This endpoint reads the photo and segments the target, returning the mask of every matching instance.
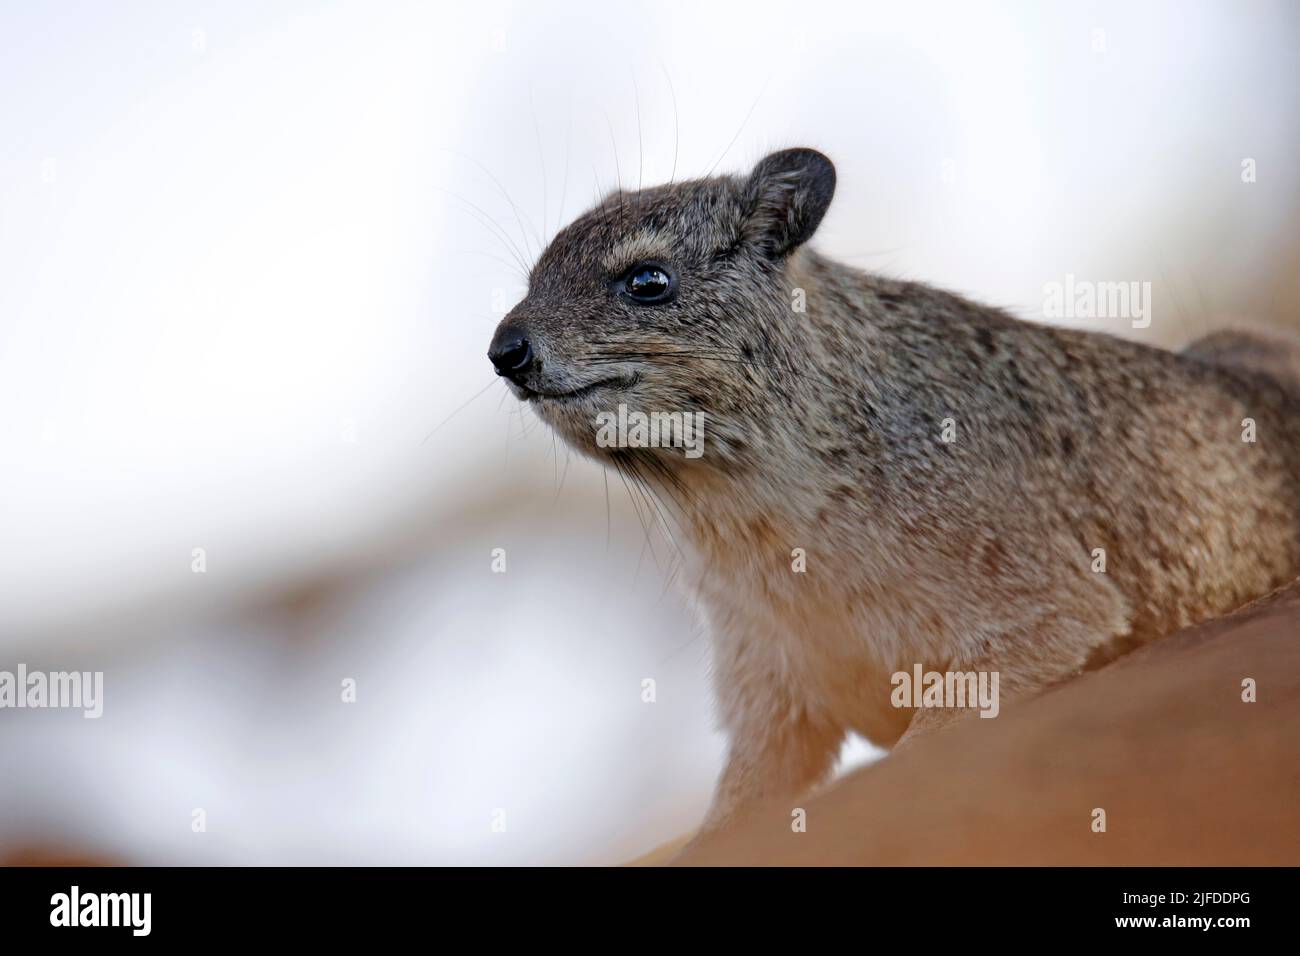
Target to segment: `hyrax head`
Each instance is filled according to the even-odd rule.
[[[624,409],[645,414],[704,413],[713,425],[747,406],[782,337],[772,330],[791,324],[787,258],[817,230],[836,187],[834,165],[818,151],[799,148],[774,153],[761,160],[748,177],[717,177],[613,194],[558,233],[531,270],[527,293],[498,326],[487,355],[512,390],[577,449],[599,457],[611,451],[598,437],[597,416]],[[666,448],[663,453],[682,460],[682,448]]]

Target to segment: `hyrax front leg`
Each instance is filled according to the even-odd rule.
[[[716,788],[711,806],[700,832],[712,831],[732,821],[752,807],[771,800],[786,798],[795,799],[826,776],[832,769],[845,732],[831,723],[816,721],[802,710],[792,710],[783,716],[749,711],[731,726],[727,760]]]

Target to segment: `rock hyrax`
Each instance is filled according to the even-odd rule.
[[[848,730],[884,746],[939,725],[955,711],[893,706],[893,674],[913,671],[998,672],[1003,698],[1026,694],[1163,634],[1238,606],[1300,575],[1300,365],[1283,344],[1259,354],[1253,342],[1228,336],[1179,354],[1102,334],[1032,324],[928,285],[880,277],[831,261],[806,246],[831,202],[836,178],[832,162],[814,149],[789,149],[765,157],[747,177],[721,176],[614,194],[558,233],[531,270],[527,294],[497,328],[489,356],[510,387],[574,447],[645,482],[668,513],[686,561],[685,575],[710,625],[717,699],[730,750],[705,827],[716,827],[755,801],[796,795],[829,772]],[[598,439],[599,413],[625,411],[703,414],[703,453],[692,457],[681,447],[612,447]]]

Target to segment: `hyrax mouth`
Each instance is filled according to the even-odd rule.
[[[523,401],[532,402],[548,401],[553,402],[564,402],[573,401],[591,394],[602,389],[619,388],[628,388],[636,383],[636,375],[618,376],[599,380],[568,391],[553,392],[522,385],[517,386],[521,392],[520,397]]]

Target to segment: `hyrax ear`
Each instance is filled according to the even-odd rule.
[[[771,154],[757,164],[746,185],[749,212],[745,227],[746,237],[764,253],[773,257],[783,257],[810,238],[818,227],[833,197],[836,180],[835,168],[826,156],[812,148],[793,148]]]

